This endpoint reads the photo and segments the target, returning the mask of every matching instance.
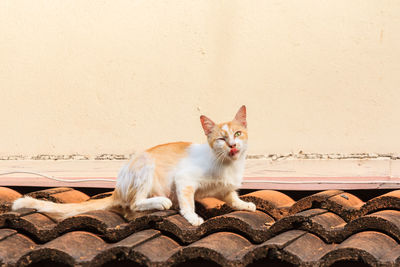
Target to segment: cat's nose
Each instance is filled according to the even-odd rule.
[[[227,145],[231,148],[235,148],[236,147],[236,143],[232,143],[234,144],[229,144]]]

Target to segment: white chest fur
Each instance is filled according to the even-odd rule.
[[[206,144],[199,145],[195,144],[190,147],[188,155],[186,158],[182,160],[173,174],[176,186],[181,187],[190,186],[194,188],[196,192],[196,198],[211,196],[219,196],[231,191],[238,189],[241,185],[244,168],[245,159],[245,155],[243,155],[235,161],[221,163],[223,162],[217,162],[216,157],[210,147]]]

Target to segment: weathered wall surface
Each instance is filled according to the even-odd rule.
[[[203,135],[198,118],[201,113],[220,121],[231,119],[241,104],[247,104],[251,142],[250,154],[296,153],[301,150],[306,153],[398,153],[400,149],[400,1],[344,0],[320,1],[316,0],[296,1],[285,0],[267,1],[73,1],[51,0],[25,1],[4,0],[0,2],[0,156],[49,154],[54,155],[67,155],[71,154],[96,155],[104,153],[128,154],[162,142],[181,140],[203,142]]]

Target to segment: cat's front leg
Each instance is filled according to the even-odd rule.
[[[234,209],[237,210],[256,211],[256,206],[255,204],[251,202],[247,202],[240,199],[236,191],[232,191],[228,193],[223,200],[230,206]]]
[[[193,186],[187,185],[189,186],[183,186],[177,187],[177,192],[176,192],[178,200],[180,210],[180,214],[190,223],[195,226],[197,226],[203,223],[204,221],[202,218],[195,213],[195,208],[194,195],[195,191]]]

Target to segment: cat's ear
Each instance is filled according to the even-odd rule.
[[[214,129],[215,124],[212,120],[207,117],[203,115],[201,115],[200,118],[201,123],[203,128],[206,135],[209,135],[212,131],[213,127]]]
[[[244,104],[243,107],[242,105],[236,114],[234,120],[238,122],[244,126],[245,127],[247,127],[246,114],[246,107]]]

